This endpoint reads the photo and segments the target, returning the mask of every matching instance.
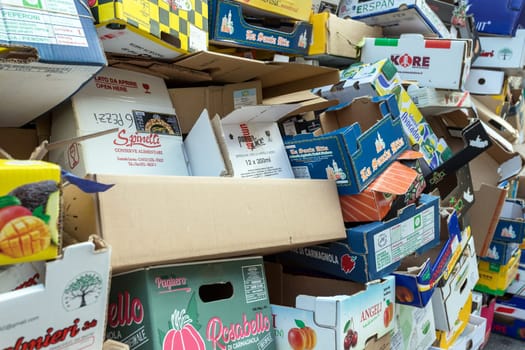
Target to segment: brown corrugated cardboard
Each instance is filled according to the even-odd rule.
[[[237,83],[255,79],[261,80],[263,91],[263,98],[268,98],[306,89],[334,84],[339,81],[339,72],[336,68],[323,67],[319,67],[303,64],[294,63],[272,62],[267,63],[260,61],[212,52],[199,52],[184,57],[174,63],[175,65],[200,71],[204,71],[210,73],[213,81],[219,83]]]
[[[0,128],[0,148],[4,149],[8,153],[15,159],[28,159],[32,152],[38,145],[38,138],[37,131],[34,129],[8,128]],[[0,158],[2,158],[1,154]]]
[[[216,86],[185,88],[169,89],[169,93],[177,114],[180,116],[181,129],[183,133],[187,133],[198,118],[205,107],[208,111],[208,113],[212,118],[216,114],[223,117],[235,109],[245,106],[261,104],[262,100],[262,89],[260,81],[256,80],[248,82],[233,84],[228,84],[221,86]]]
[[[72,186],[67,186],[64,192],[65,204],[64,230],[82,238],[97,232],[113,247],[112,266],[115,271],[156,264],[260,253],[267,254],[317,242],[346,238],[335,183],[331,181],[286,179],[244,179],[201,177],[134,176],[96,175],[96,181],[115,185],[111,190],[92,196],[81,192]]]
[[[508,190],[497,187],[500,182],[516,176],[521,169],[522,165],[521,157],[516,153],[513,152],[512,145],[510,145],[499,135],[486,126],[487,131],[495,142],[488,150],[470,162],[470,166],[475,197],[475,202],[466,215],[467,221],[471,223],[472,233],[476,243],[476,252],[478,256],[485,256],[487,252],[494,233],[505,198]]]

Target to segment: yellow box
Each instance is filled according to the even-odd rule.
[[[53,259],[59,255],[60,245],[60,200],[61,194],[59,186],[61,178],[61,174],[59,165],[41,161],[15,160],[0,159],[0,265],[15,264],[32,261]]]
[[[313,14],[310,19],[312,26],[312,42],[309,47],[308,55],[330,55],[358,59],[358,43],[365,37],[381,37],[383,36],[381,27],[370,26],[360,21],[349,19],[343,19],[331,13],[325,12]]]
[[[274,0],[270,1],[266,0],[233,0],[233,1],[256,8],[260,10],[263,10],[279,16],[292,18],[298,20],[308,21],[312,10],[312,0]]]
[[[478,263],[479,279],[475,289],[477,291],[493,295],[501,296],[504,295],[506,290],[510,284],[515,278],[518,272],[521,254],[521,250],[518,250],[506,265],[500,265],[480,260]]]
[[[460,312],[457,320],[452,330],[448,332],[436,330],[436,339],[433,346],[443,349],[447,349],[451,347],[464,330],[468,324],[472,308],[472,293],[470,293],[466,303],[463,307]]]
[[[171,59],[187,53],[206,50],[208,45],[208,0],[96,0],[89,4],[96,22],[97,31],[106,52],[162,59]]]

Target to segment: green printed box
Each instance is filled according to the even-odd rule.
[[[113,276],[109,302],[106,337],[130,345],[130,350],[234,349],[255,350],[275,350],[275,344],[272,334],[271,313],[263,262],[261,257],[211,261],[145,268]]]

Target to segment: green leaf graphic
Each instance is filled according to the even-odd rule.
[[[295,324],[296,324],[298,328],[305,328],[306,326],[304,322],[300,320],[296,319],[295,320]]]
[[[344,328],[344,333],[347,333],[348,329],[349,331],[350,325],[350,320],[348,320],[345,325]]]
[[[186,310],[186,314],[191,318],[193,327],[198,331],[200,330],[201,326],[198,321],[199,320],[199,316],[197,303],[195,295],[195,292],[193,292],[188,303]]]

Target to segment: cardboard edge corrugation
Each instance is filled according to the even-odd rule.
[[[93,195],[86,194],[69,185],[64,192],[66,208],[64,230],[80,238],[97,232],[112,248],[112,268],[118,272],[142,266],[253,254],[268,254],[297,247],[346,238],[335,182],[326,180],[275,179],[240,179],[217,177],[121,176],[99,174],[94,177],[98,182],[116,184],[110,191]]]

